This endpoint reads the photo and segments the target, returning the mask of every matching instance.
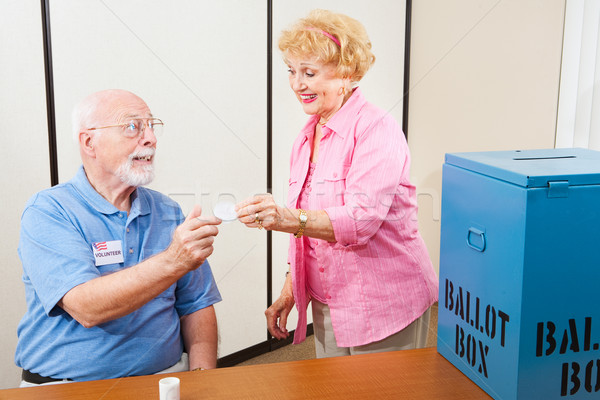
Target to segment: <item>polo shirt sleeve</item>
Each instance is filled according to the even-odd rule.
[[[218,289],[208,261],[205,261],[202,265],[195,270],[188,273],[178,281],[175,291],[176,300],[175,305],[177,312],[180,317],[194,312],[212,305],[222,300],[220,293]]]
[[[38,195],[28,203],[22,215],[19,249],[19,255],[22,261],[24,272],[23,280],[29,280],[41,302],[45,312],[48,316],[57,315],[65,311],[55,306],[69,290],[76,286],[99,276],[99,270],[95,268],[92,250],[75,225],[61,210],[60,205],[41,199]]]
[[[351,164],[347,171],[343,205],[325,208],[332,224],[337,243],[344,246],[365,244],[377,231],[388,214],[395,196],[403,195],[403,183],[408,184],[409,155],[406,141],[398,124],[391,116],[380,116],[380,118],[374,118],[372,123],[363,130],[356,133],[354,151]]]

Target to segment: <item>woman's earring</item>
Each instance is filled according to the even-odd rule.
[[[341,87],[341,95],[344,96],[345,96],[346,92],[345,87]]]

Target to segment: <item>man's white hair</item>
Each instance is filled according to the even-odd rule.
[[[91,94],[79,102],[74,108],[72,112],[72,126],[73,138],[77,143],[79,139],[79,133],[88,129],[94,127],[98,124],[97,115],[97,109],[99,104],[103,101],[108,101],[116,95],[125,93],[133,95],[137,97],[134,93],[120,89],[108,89]]]

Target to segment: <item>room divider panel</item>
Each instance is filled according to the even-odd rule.
[[[180,203],[185,214],[197,203],[203,206],[203,214],[210,215],[217,201],[225,198],[239,201],[248,196],[266,191],[266,31],[267,21],[266,2],[257,0],[183,1],[172,3],[161,1],[104,1],[84,2],[71,0],[51,3],[52,34],[60,181],[71,179],[79,164],[79,155],[70,130],[70,113],[74,104],[91,92],[109,88],[121,88],[133,91],[147,101],[154,115],[165,121],[165,133],[157,139],[156,180],[149,187],[167,194]],[[219,325],[221,357],[266,340],[263,312],[266,304],[266,236],[264,231],[250,230],[235,222],[221,225],[214,253],[209,259],[224,300],[216,306]]]

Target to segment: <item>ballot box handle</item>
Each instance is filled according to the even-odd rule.
[[[467,245],[473,249],[480,252],[484,251],[486,247],[486,238],[485,233],[483,230],[473,227],[469,227],[467,235]]]

